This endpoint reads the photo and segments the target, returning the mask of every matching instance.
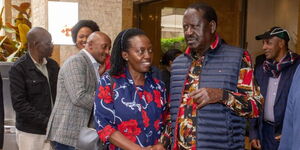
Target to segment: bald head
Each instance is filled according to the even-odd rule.
[[[41,36],[49,36],[51,37],[50,33],[48,31],[41,27],[35,27],[31,29],[30,29],[28,33],[27,34],[27,38],[28,44],[33,44],[31,43],[39,41],[41,40]]]
[[[49,32],[43,28],[39,27],[33,27],[27,34],[28,48],[29,50],[31,55],[33,55],[33,57],[38,57],[38,59],[44,58],[45,57],[49,57],[51,56],[53,47],[52,40],[51,36]]]
[[[103,64],[111,47],[111,39],[104,33],[99,31],[95,31],[97,32],[94,32],[88,37],[87,42],[85,49],[95,58],[95,60],[101,64]]]
[[[95,31],[97,32],[94,32],[90,35],[89,36],[87,40],[87,43],[93,42],[101,40],[109,40],[110,42],[110,38],[104,33],[100,31]]]

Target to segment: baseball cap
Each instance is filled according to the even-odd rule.
[[[290,39],[290,38],[287,30],[284,29],[280,27],[272,27],[270,30],[260,35],[258,35],[254,38],[257,40],[268,39],[272,37],[276,36],[286,41],[287,43]]]

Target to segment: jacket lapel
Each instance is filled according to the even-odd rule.
[[[291,73],[288,74],[288,71],[284,71],[282,72],[281,73],[280,81],[279,82],[277,91],[274,105],[274,108],[277,103],[278,103],[280,95],[281,95],[284,88],[290,88],[285,85],[290,85],[288,84],[293,77]]]
[[[83,57],[87,63],[89,67],[87,69],[91,71],[91,75],[94,79],[96,82],[95,83],[97,86],[97,78],[95,70],[93,65],[89,57],[85,52],[81,50],[80,53]]]

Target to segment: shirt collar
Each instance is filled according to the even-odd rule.
[[[34,63],[34,64],[41,65],[46,65],[47,64],[47,60],[44,56],[42,64],[39,64],[31,55],[29,51],[28,52],[28,53],[30,57]]]
[[[81,50],[86,53],[86,54],[89,58],[91,60],[92,64],[99,64],[100,65],[95,59],[87,50],[83,49]]]

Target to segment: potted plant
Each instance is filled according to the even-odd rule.
[[[0,30],[4,30],[6,34],[7,35],[0,36],[0,61],[8,62],[12,62],[22,55],[27,51],[27,40],[26,35],[29,30],[30,30],[31,26],[31,22],[29,21],[31,12],[30,5],[30,3],[22,3],[18,6],[16,5],[12,5],[12,7],[18,11],[18,13],[17,17],[15,17],[14,21],[14,25],[10,23],[3,24],[3,20],[2,16],[4,8],[2,8],[0,15]]]

